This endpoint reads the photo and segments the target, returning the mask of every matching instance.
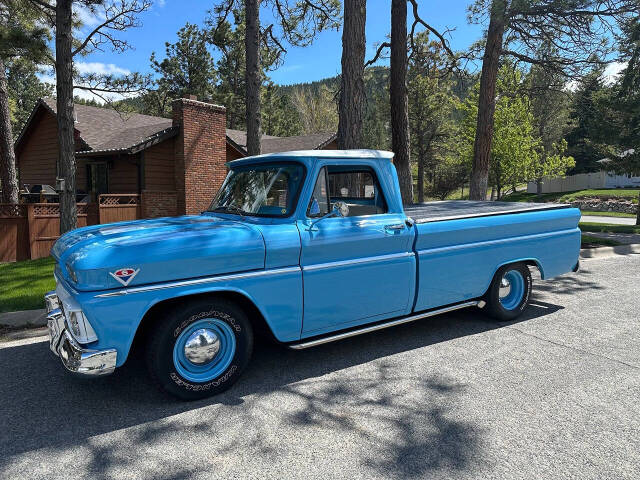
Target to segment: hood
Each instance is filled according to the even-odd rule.
[[[77,229],[63,235],[53,246],[52,255],[59,263],[58,273],[77,290],[99,290],[209,276],[264,268],[265,248],[262,236],[258,229],[244,223],[210,216],[182,216],[93,226]]]

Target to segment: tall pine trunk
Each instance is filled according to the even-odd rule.
[[[57,0],[56,5],[56,75],[57,117],[59,152],[59,175],[64,181],[64,187],[60,193],[60,234],[77,228],[77,210],[75,194],[76,174],[74,131],[73,74],[72,43],[72,0]]]
[[[245,73],[246,85],[246,107],[247,151],[249,155],[257,155],[261,153],[261,103],[260,94],[261,80],[260,37],[259,0],[245,0],[245,12],[246,26],[245,33],[246,67]]]
[[[410,165],[410,144],[408,118],[407,71],[407,0],[392,0],[391,7],[391,43],[390,66],[390,92],[392,149],[395,154],[394,161],[397,170],[403,204],[409,204],[413,202],[413,184]]]
[[[474,154],[469,194],[470,200],[486,200],[490,157],[494,125],[495,99],[496,86],[505,25],[505,0],[494,0],[491,7],[490,20],[489,24],[481,74],[478,107],[477,126],[474,147]]]
[[[364,68],[366,44],[365,34],[366,12],[366,0],[344,0],[344,20],[342,40],[342,53],[341,64],[342,68],[341,79],[341,92],[339,102],[339,118],[337,140],[338,148],[343,149],[361,148],[362,131],[365,101],[364,78]]]
[[[640,192],[639,190],[638,197],[638,202],[636,218],[636,225],[639,226],[640,226]]]
[[[0,186],[1,192],[0,199],[0,203],[11,203],[16,204],[19,202],[15,155],[13,143],[13,138],[10,117],[8,88],[4,62],[0,57]]]
[[[417,183],[418,185],[418,203],[424,203],[424,165],[425,161],[423,156],[421,154],[418,159]]]

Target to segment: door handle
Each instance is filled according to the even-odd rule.
[[[384,227],[385,233],[390,234],[398,234],[405,229],[405,225],[401,223],[400,224],[396,224],[386,225]]]

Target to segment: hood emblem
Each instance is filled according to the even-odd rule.
[[[112,277],[124,286],[126,287],[140,271],[140,269],[135,270],[132,268],[122,268],[112,272],[108,272]]]

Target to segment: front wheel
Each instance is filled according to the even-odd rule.
[[[253,346],[253,335],[251,324],[243,310],[233,303],[222,299],[202,299],[178,305],[169,310],[164,317],[158,319],[157,327],[149,335],[147,347],[147,365],[151,376],[162,389],[184,400],[193,400],[218,394],[227,389],[236,381],[249,362]]]
[[[509,321],[515,319],[525,310],[529,303],[532,287],[532,281],[531,274],[527,265],[523,263],[517,263],[501,267],[497,271],[485,296],[486,306],[484,310],[492,317],[500,321]]]

